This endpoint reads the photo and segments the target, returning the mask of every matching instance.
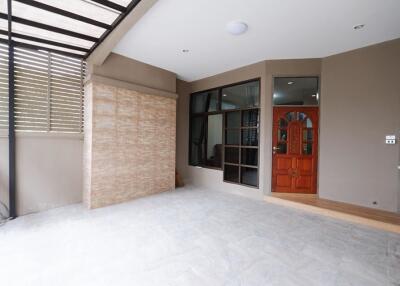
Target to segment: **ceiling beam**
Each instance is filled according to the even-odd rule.
[[[134,9],[127,14],[125,18],[120,21],[119,25],[115,27],[99,45],[90,54],[87,58],[88,65],[102,65],[105,60],[112,50],[122,38],[141,18],[158,0],[141,0]]]
[[[127,9],[125,13],[121,13],[115,20],[112,25],[112,27],[111,29],[104,32],[100,38],[90,49],[90,50],[85,57],[89,57],[92,52],[105,40],[108,36],[121,22],[137,5],[141,0],[132,0],[130,4],[127,7]]]
[[[30,41],[42,43],[50,45],[64,48],[83,52],[87,52],[90,50],[87,48],[85,48],[77,46],[67,44],[41,38],[39,38],[31,36],[18,33],[12,32],[12,37],[17,38],[28,40]],[[4,35],[8,35],[8,31],[0,29],[0,34]]]
[[[77,14],[52,6],[40,2],[28,0],[13,0],[17,2],[18,2],[37,8],[53,13],[63,16],[67,17],[89,24],[109,30],[110,28],[111,30],[111,25],[102,22]]]
[[[44,50],[50,52],[52,52],[70,57],[79,59],[83,59],[84,55],[82,54],[77,54],[69,52],[57,50],[55,49],[44,47],[26,43],[22,42],[17,42],[19,41],[12,40],[13,45],[14,47],[18,47],[35,50]],[[0,38],[0,43],[3,43],[7,45],[9,44],[9,41],[6,39]]]
[[[12,16],[12,20],[13,22],[38,28],[62,34],[69,36],[86,40],[94,42],[96,42],[100,39],[98,38],[87,35],[75,32],[60,28],[45,24],[26,19],[20,17],[14,16]],[[1,13],[0,14],[0,19],[6,19],[8,18],[7,14]]]
[[[106,0],[91,0],[89,1],[94,2],[106,7],[119,11],[119,12],[123,13],[127,11],[127,8],[114,2]]]

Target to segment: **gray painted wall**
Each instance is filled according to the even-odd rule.
[[[397,211],[399,207],[399,186],[397,165],[399,164],[399,144],[393,145],[385,145],[385,135],[392,134],[399,136],[400,126],[400,39],[393,41],[325,58],[322,62],[322,92],[320,132],[320,160],[319,189],[320,197],[371,207],[375,207],[391,211]],[[372,205],[375,200],[378,205]]]
[[[321,63],[320,59],[308,59],[306,60],[277,60],[265,61],[207,78],[189,83],[178,80],[177,84],[178,102],[177,125],[177,169],[186,183],[192,184],[209,189],[215,189],[238,194],[245,196],[262,199],[264,194],[270,193],[271,187],[271,175],[272,155],[270,151],[272,148],[272,142],[271,138],[272,130],[272,76],[315,75],[319,76]],[[211,169],[188,166],[189,111],[189,103],[190,93],[255,78],[260,78],[261,83],[260,98],[261,113],[260,124],[260,144],[259,189],[252,188],[223,182],[223,176],[222,171]]]
[[[272,129],[272,85],[274,76],[321,76],[320,142],[319,175],[319,197],[391,211],[400,210],[400,175],[397,169],[400,159],[399,145],[389,146],[384,144],[385,134],[400,134],[400,39],[321,59],[293,60],[276,60],[266,61],[190,83],[178,81],[177,86],[178,99],[177,132],[177,168],[186,182],[209,188],[228,191],[259,198],[262,194],[268,195],[271,191]],[[261,77],[260,178],[260,188],[258,192],[253,189],[222,182],[222,171],[199,168],[188,166],[189,97],[190,93],[245,80],[256,77]],[[377,205],[372,204],[376,200]]]
[[[20,215],[40,211],[73,203],[80,202],[82,197],[82,146],[83,139],[81,135],[55,135],[18,133],[16,137],[16,148],[17,152],[16,163],[17,214]],[[0,138],[0,151],[2,159],[0,165],[0,198],[8,204],[8,139],[6,134]]]
[[[6,134],[1,134],[0,132],[0,202],[6,206],[6,208],[9,208],[8,179],[8,138]],[[1,205],[0,208],[0,214],[6,215],[3,212],[5,211],[2,207]]]

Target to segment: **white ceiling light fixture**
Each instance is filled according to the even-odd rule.
[[[226,25],[226,29],[230,34],[235,35],[240,35],[246,32],[248,28],[248,26],[246,23],[239,21],[231,21]]]
[[[290,81],[286,84],[290,85],[294,84],[294,81]]]
[[[361,24],[353,26],[353,29],[356,30],[360,30],[364,28],[365,26],[365,24]]]

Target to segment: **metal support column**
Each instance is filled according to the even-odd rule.
[[[7,0],[8,16],[8,34],[9,56],[8,60],[9,80],[9,133],[9,197],[9,206],[10,218],[17,218],[16,209],[16,204],[15,167],[15,133],[14,110],[14,99],[15,95],[14,91],[14,45],[12,39],[12,0]]]

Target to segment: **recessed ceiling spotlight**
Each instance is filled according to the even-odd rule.
[[[225,97],[228,95],[224,94],[221,96]]]
[[[294,84],[294,81],[290,81],[286,84],[290,85]]]
[[[355,30],[359,30],[365,27],[365,24],[361,24],[353,26],[354,31]]]
[[[230,34],[235,35],[239,35],[244,33],[247,31],[248,27],[246,23],[239,21],[231,21],[226,25],[226,29]]]
[[[189,49],[183,49],[182,52],[184,53],[188,53],[189,51]]]

